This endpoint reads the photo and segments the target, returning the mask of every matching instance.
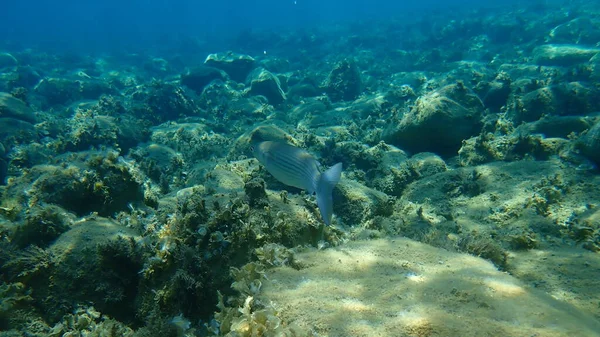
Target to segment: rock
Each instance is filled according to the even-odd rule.
[[[271,105],[276,105],[282,103],[287,98],[281,87],[281,83],[277,77],[263,68],[257,68],[248,77],[248,81],[250,86],[248,93],[251,95],[262,95],[266,97]]]
[[[244,189],[245,193],[248,198],[250,206],[254,208],[259,207],[263,208],[269,205],[269,200],[265,188],[265,181],[259,178],[255,178],[248,181],[244,184]]]
[[[375,117],[381,111],[386,104],[389,106],[390,104],[387,98],[382,95],[367,96],[365,95],[343,108],[344,113],[348,116],[357,117],[361,119],[365,119],[370,116]]]
[[[548,44],[537,47],[533,50],[533,59],[535,63],[539,65],[556,66],[567,66],[587,62],[594,56],[600,52],[600,49],[596,48],[589,48],[577,45],[559,44]]]
[[[507,103],[507,100],[511,92],[511,82],[510,78],[507,73],[503,73],[496,77],[493,81],[488,84],[488,89],[484,96],[483,101],[485,107],[489,108],[495,111],[499,111],[499,109]]]
[[[240,82],[244,82],[247,76],[254,67],[255,65],[255,60],[251,56],[229,52],[227,53],[217,53],[208,55],[204,63],[209,66],[225,71],[234,81]]]
[[[324,89],[332,101],[353,100],[362,92],[362,84],[359,69],[353,61],[344,60],[335,65],[334,69],[330,73],[328,77],[323,84]]]
[[[105,146],[114,148],[118,148],[117,139],[119,128],[118,122],[116,118],[111,116],[103,116],[78,114],[69,120],[67,126],[68,131],[65,135],[65,145],[67,150],[72,151],[80,151],[89,149],[93,147],[101,147]]]
[[[10,54],[5,52],[1,52],[0,55],[0,69],[4,68],[13,67],[18,65],[18,61],[14,56]]]
[[[596,20],[592,20],[587,17],[578,17],[565,23],[558,25],[549,32],[548,37],[549,42],[556,43],[571,43],[575,41],[579,44],[596,44],[600,38],[600,26]]]
[[[51,290],[44,289],[58,300],[43,301],[41,309],[47,311],[50,317],[59,317],[75,310],[68,303],[67,299],[72,299],[74,303],[81,301],[94,301],[94,307],[116,319],[127,320],[134,315],[135,311],[133,305],[137,292],[136,288],[141,278],[140,271],[143,267],[141,252],[141,245],[136,243],[141,239],[137,232],[110,219],[94,216],[78,222],[72,226],[70,230],[62,234],[48,249],[56,263],[52,270],[51,279],[53,280]]]
[[[331,106],[325,102],[319,99],[312,98],[308,98],[301,103],[295,106],[292,111],[289,112],[290,117],[304,120],[300,123],[314,125],[313,123],[315,119],[325,118],[329,117],[327,113],[328,110],[331,110]]]
[[[80,83],[64,78],[46,78],[39,82],[35,87],[35,92],[41,96],[42,96],[48,106],[63,105],[81,98],[80,92]]]
[[[78,91],[81,96],[80,97],[84,99],[99,99],[103,95],[113,95],[118,93],[108,83],[103,80],[93,79],[87,79],[83,80],[78,80],[75,82],[79,84],[79,89]]]
[[[16,78],[11,81],[11,85],[15,87],[22,87],[31,88],[39,82],[42,77],[39,72],[35,69],[28,65],[26,66],[19,66],[16,70]]]
[[[560,67],[548,66],[541,66],[534,64],[525,64],[519,63],[515,64],[505,63],[498,68],[498,72],[502,73],[506,73],[508,78],[512,80],[511,87],[513,91],[530,88],[524,92],[527,92],[535,88],[539,88],[543,82],[539,81],[542,79],[545,81],[556,82],[564,81],[564,77],[568,76],[568,69]]]
[[[152,143],[150,144],[141,145],[130,152],[130,156],[138,163],[141,170],[150,178],[156,182],[161,184],[161,188],[166,191],[168,191],[168,184],[175,177],[179,178],[179,174],[184,162],[181,154],[167,146]]]
[[[599,94],[597,90],[593,87],[580,82],[569,82],[541,88],[528,93],[521,98],[521,102],[515,110],[509,111],[508,116],[516,123],[537,121],[542,115],[585,115],[597,110],[600,106],[598,102]]]
[[[37,165],[31,168],[27,176],[22,178],[35,180],[31,187],[31,193],[42,202],[56,204],[81,216],[94,212],[104,216],[111,216],[120,211],[128,209],[129,204],[141,203],[143,199],[141,184],[136,180],[135,173],[128,165],[118,161],[118,153],[108,151],[98,152],[91,151],[74,154],[68,154],[55,159],[58,161],[62,161],[64,165]]]
[[[129,149],[147,140],[148,140],[150,133],[148,129],[143,123],[139,123],[139,120],[128,114],[124,114],[117,118],[117,122],[118,129],[117,134],[117,142],[118,146],[122,153],[126,153]]]
[[[36,122],[35,114],[23,101],[7,93],[0,92],[0,118],[13,118],[32,123]]]
[[[8,138],[17,138],[23,141],[32,140],[37,137],[37,132],[33,124],[19,119],[7,117],[5,118],[0,118],[0,140],[4,140]]]
[[[446,164],[442,158],[432,153],[423,152],[415,155],[409,159],[396,166],[388,166],[383,176],[375,180],[374,184],[377,189],[382,191],[391,196],[401,197],[403,192],[408,185],[413,182],[447,170]]]
[[[5,183],[8,166],[5,160],[1,158],[0,159],[0,185],[4,185]]]
[[[211,194],[223,194],[234,193],[240,190],[239,189],[245,185],[243,178],[239,175],[224,167],[217,165],[209,174],[209,180],[208,178],[204,185],[208,190],[215,191]]]
[[[194,101],[185,92],[181,87],[172,84],[164,83],[154,85],[140,86],[140,90],[132,95],[132,103],[130,110],[135,117],[149,121],[153,124],[158,124],[185,116],[193,116],[198,114],[199,110]]]
[[[290,135],[280,128],[274,125],[269,124],[265,125],[259,126],[250,132],[248,142],[251,143],[255,143],[265,141],[275,141],[279,142],[290,143],[292,139]]]
[[[456,154],[463,140],[479,133],[482,124],[481,120],[483,115],[484,107],[480,99],[460,82],[456,84],[449,85],[418,98],[410,111],[404,115],[398,123],[393,123],[383,132],[382,137],[384,141],[398,146],[408,151],[415,152],[433,152],[443,156]]]
[[[214,80],[224,80],[225,78],[224,72],[216,68],[205,66],[201,66],[193,69],[186,74],[181,75],[181,82],[182,84],[199,93],[203,91],[204,87]]]
[[[299,82],[290,87],[288,91],[288,96],[293,97],[300,97],[305,98],[318,96],[320,94],[316,86],[309,82]]]
[[[379,215],[390,215],[393,210],[393,201],[384,193],[370,188],[352,180],[342,179],[338,184],[334,190],[334,214],[347,225],[354,226],[361,224]]]
[[[542,134],[546,137],[554,137],[567,138],[572,133],[580,133],[586,130],[592,126],[594,121],[591,117],[573,116],[546,116],[539,120],[531,123],[525,123],[516,128],[516,132],[524,134]]]
[[[576,143],[576,147],[580,150],[582,154],[597,165],[600,165],[600,120],[590,129],[578,139]]]

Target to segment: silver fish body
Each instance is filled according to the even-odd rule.
[[[340,179],[342,170],[342,163],[337,163],[325,172],[321,172],[320,165],[316,159],[308,152],[300,148],[285,143],[272,141],[263,141],[255,144],[253,150],[255,156],[275,178],[284,184],[306,190],[310,193],[316,193],[318,207],[324,222],[328,225],[330,225],[333,212],[332,210],[333,206],[332,193],[333,189]]]

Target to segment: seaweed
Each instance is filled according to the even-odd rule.
[[[508,270],[508,255],[504,248],[495,240],[491,236],[476,232],[473,232],[467,235],[461,235],[456,244],[458,250],[486,259],[493,263],[500,270]]]

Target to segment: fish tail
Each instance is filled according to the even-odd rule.
[[[333,202],[332,193],[333,189],[340,179],[342,170],[342,163],[337,163],[326,171],[321,174],[318,181],[316,191],[317,204],[319,208],[323,220],[328,227],[331,222],[333,211]]]

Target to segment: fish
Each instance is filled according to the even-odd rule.
[[[274,141],[261,141],[252,145],[254,155],[259,162],[265,167],[267,171],[283,184],[305,190],[312,194],[316,194],[317,203],[322,219],[328,227],[331,223],[333,212],[333,200],[332,193],[334,188],[340,180],[343,167],[341,162],[334,165],[327,170],[322,172],[320,164],[315,157],[305,150],[282,142]]]

